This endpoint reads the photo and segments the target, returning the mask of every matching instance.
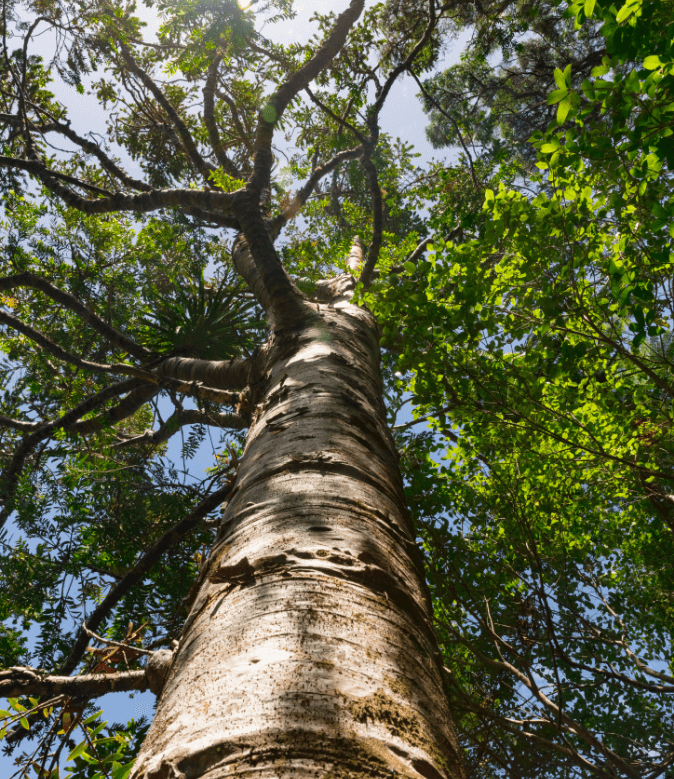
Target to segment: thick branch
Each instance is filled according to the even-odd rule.
[[[149,350],[135,342],[130,338],[114,328],[93,312],[73,295],[56,287],[45,279],[29,272],[22,273],[0,278],[0,291],[4,291],[19,287],[29,287],[39,290],[56,302],[62,305],[80,316],[86,323],[91,325],[97,332],[105,337],[109,342],[135,357],[142,359],[150,354]]]
[[[128,365],[120,363],[110,365],[95,363],[82,359],[65,351],[41,333],[26,325],[13,316],[0,311],[0,323],[4,323],[22,333],[56,357],[80,368],[108,373],[115,373],[131,375],[162,388],[170,389],[182,394],[214,402],[235,405],[239,400],[238,393],[206,386],[201,382],[197,381],[187,382],[162,377],[150,372]],[[159,390],[149,389],[150,395],[155,394]]]
[[[314,56],[285,82],[271,98],[269,103],[259,117],[254,144],[254,170],[251,182],[255,190],[261,191],[267,184],[273,161],[271,144],[274,128],[287,107],[297,94],[303,90],[325,69],[339,52],[346,41],[349,32],[363,10],[365,0],[351,0],[349,7],[337,17],[335,24],[323,45],[319,47]]]
[[[222,361],[205,360],[193,358],[173,357],[162,361],[153,371],[159,376],[189,382],[198,381],[213,387],[232,391],[243,390],[248,386],[256,382],[265,369],[268,350],[268,345],[263,345],[252,356],[247,358]]]
[[[22,431],[33,431],[39,428],[42,423],[36,422],[29,422],[15,419],[4,416],[0,416],[0,427],[10,428]]]
[[[113,692],[145,691],[149,687],[145,670],[139,670],[107,674],[93,674],[78,676],[48,676],[34,669],[25,667],[14,667],[0,672],[0,696],[5,697],[38,696],[54,696],[63,695],[86,698],[97,697]]]
[[[215,156],[219,164],[227,173],[235,178],[239,178],[240,174],[236,167],[227,155],[222,145],[219,130],[215,119],[214,104],[214,97],[216,85],[218,68],[222,60],[222,56],[217,56],[209,67],[206,81],[203,90],[203,118]]]
[[[360,274],[359,281],[367,288],[371,282],[372,277],[379,255],[382,242],[383,230],[383,200],[378,178],[376,167],[369,157],[364,154],[361,158],[368,180],[372,200],[373,214],[373,232],[371,242],[368,248],[367,258]]]
[[[210,173],[216,169],[201,156],[187,126],[182,118],[153,79],[137,64],[128,46],[123,41],[118,40],[121,54],[130,71],[135,75],[152,95],[167,115],[175,128],[188,156],[197,170],[208,183],[210,179]]]
[[[364,251],[362,243],[359,236],[355,235],[353,241],[351,250],[347,258],[346,263],[349,272],[355,277],[362,268],[364,259]]]
[[[243,233],[235,242],[232,252],[232,260],[236,270],[249,286],[267,315],[274,331],[297,325],[308,312],[302,303],[304,297],[291,280],[281,262],[275,250],[268,226],[262,216],[257,197],[252,191],[247,194],[245,203],[240,201],[237,213]]]
[[[87,199],[55,181],[62,175],[53,171],[37,160],[24,160],[10,157],[0,156],[0,168],[16,168],[33,174],[49,189],[62,199],[67,205],[85,213],[96,214],[124,211],[139,213],[144,213],[166,208],[188,208],[205,209],[223,213],[231,211],[236,198],[234,193],[185,189],[165,189],[132,195],[120,193],[96,199]]]
[[[165,423],[156,430],[149,430],[142,434],[122,441],[114,445],[114,448],[124,448],[132,445],[145,444],[156,446],[168,440],[184,426],[196,424],[212,426],[227,429],[242,430],[249,426],[247,420],[239,414],[229,414],[203,411],[196,409],[178,410],[168,418]]]

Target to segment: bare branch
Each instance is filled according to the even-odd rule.
[[[70,697],[99,697],[111,692],[145,691],[149,687],[145,670],[139,670],[108,674],[93,674],[78,676],[54,676],[46,675],[35,669],[24,667],[14,667],[0,672],[0,696],[5,697],[66,695]]]
[[[307,181],[297,192],[290,204],[286,206],[282,213],[273,221],[273,231],[275,235],[287,221],[291,221],[305,204],[319,182],[325,176],[336,169],[341,163],[359,156],[363,150],[362,145],[339,152],[322,165],[316,167]]]
[[[314,94],[310,88],[306,86],[305,91],[313,102],[325,113],[333,119],[339,125],[350,131],[355,136],[362,146],[367,146],[368,142],[366,137],[356,128],[344,119],[336,114]]]
[[[437,20],[435,8],[435,0],[428,0],[429,20],[422,36],[417,42],[406,59],[391,71],[384,84],[378,92],[375,104],[369,109],[367,119],[371,134],[371,141],[375,143],[379,132],[377,127],[379,114],[392,87],[400,74],[410,68],[416,58],[428,43],[435,28]]]
[[[156,446],[166,441],[180,430],[183,426],[195,424],[214,426],[219,428],[240,430],[248,427],[248,421],[239,414],[228,414],[203,411],[196,409],[182,409],[173,414],[156,430],[150,430],[140,435],[132,437],[115,444],[113,448],[124,448],[132,445],[147,444]]]
[[[86,623],[82,623],[82,629],[89,637],[94,639],[109,646],[112,646],[127,650],[132,653],[151,656],[155,653],[151,650],[144,649],[121,642],[116,641],[102,637],[87,628]],[[95,650],[96,652],[100,652],[102,650]]]
[[[438,104],[435,100],[428,92],[410,67],[409,71],[425,98],[447,119],[452,123],[458,136],[459,140],[468,160],[472,179],[474,185],[478,190],[482,186],[478,180],[474,167],[472,156],[464,140],[457,121]]]

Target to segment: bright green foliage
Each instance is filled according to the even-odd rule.
[[[547,128],[530,138],[538,166],[502,167],[485,194],[480,218],[454,198],[453,224],[470,224],[476,238],[459,244],[436,239],[425,260],[390,278],[391,287],[367,299],[382,319],[385,342],[399,344],[398,369],[409,374],[419,417],[429,416],[432,435],[413,438],[404,458],[409,479],[409,496],[422,527],[439,628],[446,641],[446,658],[472,766],[477,771],[533,776],[591,775],[588,766],[622,775],[655,773],[671,758],[673,661],[674,447],[671,398],[674,391],[673,191],[669,128],[674,104],[670,83],[672,3],[627,3],[622,7],[575,2],[567,13],[579,36],[599,18],[607,52],[580,89],[574,89],[573,65],[557,67],[548,103],[558,111]],[[532,155],[513,144],[508,152],[525,161]],[[508,141],[507,134],[484,152],[486,158]],[[437,216],[435,228],[448,232]]]

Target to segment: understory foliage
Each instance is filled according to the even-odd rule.
[[[238,229],[224,205],[255,178],[253,154],[267,124],[276,128],[273,172],[261,189],[267,223],[288,274],[307,293],[320,277],[344,271],[354,236],[360,236],[371,275],[356,291],[381,324],[386,399],[425,561],[454,713],[470,777],[665,777],[674,759],[674,593],[673,282],[671,251],[674,238],[674,1],[505,0],[369,3],[332,60],[277,118],[272,90],[306,65],[335,25],[336,13],[314,15],[315,36],[306,44],[273,32],[295,17],[290,0],[241,5],[190,0],[122,4],[4,0],[0,94],[2,229],[0,257],[0,491],[0,670],[27,665],[54,674],[114,673],[143,668],[147,652],[169,646],[180,634],[188,594],[215,534],[216,506],[156,556],[153,549],[233,478],[250,414],[244,395],[229,399],[158,371],[175,358],[210,360],[250,359],[267,338],[269,323],[230,255]],[[110,723],[93,696],[14,697],[0,714],[0,736],[19,776],[125,779],[148,722]],[[394,79],[404,77],[418,94],[433,145],[452,152],[424,164],[394,126],[379,128],[379,114]],[[89,636],[90,650],[74,652],[94,614],[97,634],[128,646],[121,650]],[[442,65],[460,32],[471,34],[458,64]],[[84,105],[97,105],[101,126],[82,125]],[[48,30],[51,51],[39,56],[36,34]],[[142,19],[160,17],[156,39],[146,33]],[[221,198],[212,207],[192,193]],[[410,403],[415,420],[400,414]]]

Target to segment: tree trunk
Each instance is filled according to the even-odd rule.
[[[156,715],[133,771],[136,779],[184,779],[232,777],[278,777],[455,779],[462,776],[461,760],[443,686],[442,663],[432,625],[430,604],[411,520],[406,508],[396,449],[385,422],[376,323],[367,310],[349,304],[353,285],[341,277],[342,295],[314,308],[317,312],[297,330],[273,335],[266,372],[255,391],[258,401],[230,501],[159,700]]]

